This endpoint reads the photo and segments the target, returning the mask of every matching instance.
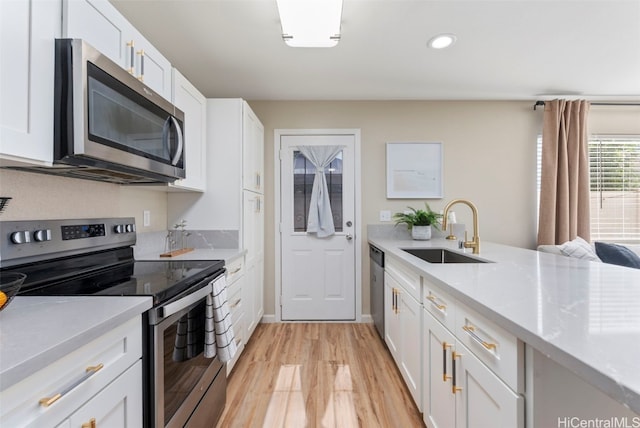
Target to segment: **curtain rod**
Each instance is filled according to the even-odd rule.
[[[597,102],[592,102],[589,104],[597,106],[640,106],[640,103],[619,103]],[[543,106],[545,105],[545,101],[537,100],[534,105],[532,109],[536,110],[538,106]]]

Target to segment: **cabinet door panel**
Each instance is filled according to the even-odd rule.
[[[69,38],[80,38],[85,40],[92,46],[124,68],[131,68],[130,51],[127,47],[127,42],[131,41],[131,33],[127,34],[129,24],[115,8],[107,0],[65,0],[63,6],[63,36]]]
[[[143,35],[132,27],[132,39],[135,43],[134,71],[133,74],[147,86],[168,100],[172,99],[171,98],[172,68],[169,61],[149,42],[145,39]]]
[[[456,393],[457,418],[457,428],[467,427],[490,426],[509,428],[522,428],[524,424],[524,404],[523,397],[515,393],[462,344],[458,342],[457,349],[462,355],[458,363],[457,384],[463,389]]]
[[[206,99],[178,70],[173,69],[173,103],[185,113],[185,156],[186,178],[177,181],[171,185],[173,187],[204,191],[206,186]]]
[[[45,165],[50,165],[53,159],[53,108],[54,82],[53,78],[54,66],[54,39],[60,35],[60,23],[59,18],[61,5],[59,1],[0,1],[0,95],[0,153],[3,157],[14,161]]]
[[[385,341],[397,365],[399,363],[398,359],[399,353],[400,327],[399,318],[396,310],[395,309],[396,299],[395,290],[399,289],[399,287],[395,280],[386,273],[385,274],[385,294],[384,298],[385,304]]]
[[[420,304],[407,293],[401,294],[401,303],[400,312],[402,339],[401,340],[402,354],[401,372],[410,391],[419,410],[422,411],[421,360],[421,329],[422,325]]]
[[[423,407],[424,419],[426,425],[435,428],[450,428],[455,427],[456,417],[456,398],[452,391],[451,375],[452,377],[451,355],[455,348],[455,337],[429,313],[425,309],[424,314],[423,344],[425,348],[423,354],[425,375]]]
[[[139,360],[135,365],[130,368],[83,406],[69,418],[72,427],[79,427],[95,418],[96,426],[130,428],[142,427],[142,364]]]
[[[264,128],[257,117],[244,101],[243,110],[243,188],[254,192],[263,193],[264,189]]]

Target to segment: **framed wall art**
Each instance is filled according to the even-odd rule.
[[[438,142],[388,142],[386,146],[386,157],[387,199],[438,199],[443,197],[442,172],[443,159],[442,154],[442,143]]]

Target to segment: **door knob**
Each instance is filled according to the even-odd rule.
[[[346,237],[347,240],[350,241],[353,239],[353,235],[349,234],[347,234]]]

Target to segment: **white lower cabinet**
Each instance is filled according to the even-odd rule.
[[[227,294],[236,344],[238,349],[233,359],[226,363],[227,375],[231,373],[243,350],[246,343],[246,304],[245,300],[246,286],[246,276],[243,258],[239,258],[228,265],[226,274],[227,284]]]
[[[137,316],[92,341],[70,352],[61,358],[0,393],[0,427],[92,427],[138,427],[142,426],[142,323],[141,316]],[[95,424],[91,425],[91,419],[95,419]]]
[[[423,359],[424,369],[422,381],[424,389],[423,402],[423,418],[426,425],[434,428],[491,427],[524,428],[524,399],[522,395],[515,392],[490,369],[450,331],[441,324],[428,310],[423,309]]]
[[[385,271],[385,340],[389,349],[418,408],[422,409],[422,393],[421,372],[422,368],[421,345],[421,305],[408,293],[399,280]]]
[[[85,404],[66,421],[61,424],[62,427],[103,427],[136,428],[142,426],[142,415],[140,411],[143,405],[142,392],[139,384],[142,377],[142,362],[139,361]]]

